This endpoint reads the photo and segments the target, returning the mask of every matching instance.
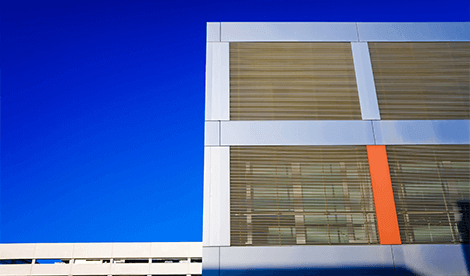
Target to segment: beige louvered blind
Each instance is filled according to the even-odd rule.
[[[369,43],[370,52],[381,118],[387,120],[417,120],[434,119],[438,120],[451,119],[470,119],[470,42],[422,42],[410,43]]]
[[[457,223],[459,219],[459,212],[456,201],[470,198],[470,145],[417,145],[415,146],[387,146],[387,151],[391,176],[402,243],[406,244],[425,243],[458,243],[460,239],[457,227]]]
[[[378,244],[374,202],[371,187],[367,155],[365,146],[247,146],[243,147],[233,146],[230,150],[230,197],[231,219],[231,246],[299,245],[324,244]]]
[[[361,115],[350,43],[295,43],[230,43],[230,120],[361,120]]]

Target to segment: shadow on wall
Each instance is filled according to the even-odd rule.
[[[236,276],[240,275],[247,276],[283,275],[302,276],[310,275],[329,276],[344,275],[348,276],[365,275],[396,276],[421,275],[423,276],[432,275],[441,275],[432,272],[432,268],[426,272],[417,272],[407,267],[397,266],[385,266],[353,267],[345,267],[340,264],[336,267],[321,267],[285,268],[250,268],[242,269],[238,268],[234,269],[217,270],[203,269],[203,276]],[[463,275],[470,275],[470,217],[470,200],[457,201],[461,215],[461,219],[458,225],[458,229],[461,236],[461,246],[467,270],[467,274]],[[431,256],[431,259],[433,259],[437,256]],[[428,260],[432,263],[433,260]],[[431,264],[426,262],[429,266]],[[404,258],[409,258],[409,256]]]
[[[470,274],[470,217],[470,200],[464,200],[457,202],[461,215],[461,219],[458,225],[458,229],[461,236],[462,248],[463,254],[466,262],[467,270]]]
[[[324,267],[320,268],[316,267],[316,268],[286,269],[259,269],[237,270],[221,270],[220,272],[215,270],[203,270],[203,276],[266,276],[270,275],[271,276],[285,275],[292,276],[305,276],[309,275],[320,276],[357,276],[361,275],[392,276],[397,276],[420,275],[405,268],[401,268],[387,267],[378,268],[364,267]]]

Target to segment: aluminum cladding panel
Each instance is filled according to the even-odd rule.
[[[358,41],[356,23],[338,23],[316,22],[247,22],[240,23],[230,22],[221,22],[221,41],[227,41],[231,42],[240,41],[249,41],[253,42],[258,41],[343,41]]]

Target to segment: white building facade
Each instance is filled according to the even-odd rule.
[[[174,242],[172,243],[48,243],[26,244],[0,244],[0,275],[13,275],[17,276],[36,275],[182,275],[186,276],[193,275],[202,275],[202,243],[194,242]]]

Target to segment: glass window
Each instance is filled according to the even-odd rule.
[[[373,197],[371,187],[367,155],[365,146],[282,146],[240,147],[232,146],[230,171],[231,183],[231,246],[264,245],[344,244],[378,244],[378,240]]]
[[[418,145],[416,146],[387,146],[387,152],[389,164],[402,243],[412,244],[417,243],[459,243],[460,239],[457,227],[459,219],[459,211],[457,201],[470,198],[470,145]]]

